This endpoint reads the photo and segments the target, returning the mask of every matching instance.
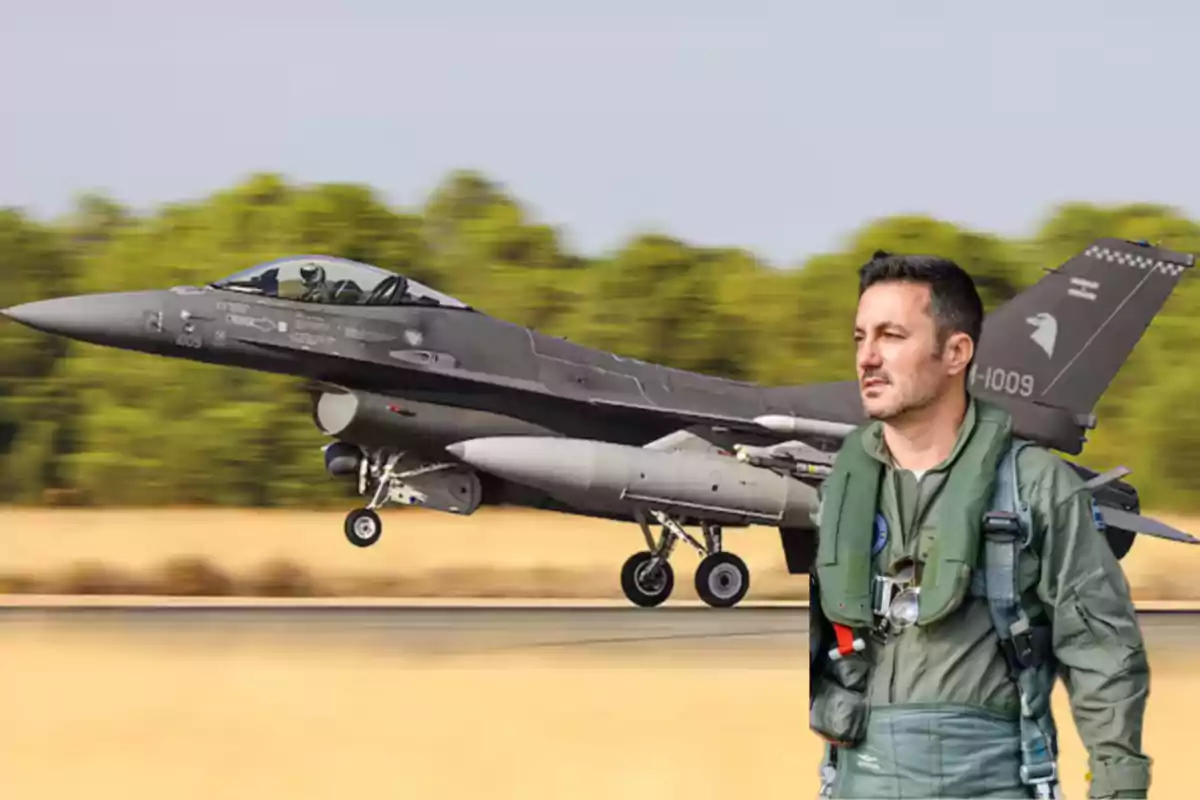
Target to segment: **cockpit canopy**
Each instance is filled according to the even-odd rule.
[[[458,300],[398,274],[363,263],[331,256],[314,255],[286,257],[260,264],[210,284],[217,288],[296,301],[332,305],[381,306],[406,305],[424,305],[469,309],[467,305]]]

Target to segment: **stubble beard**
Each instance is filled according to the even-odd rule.
[[[891,403],[873,410],[868,405],[865,409],[871,419],[887,422],[891,424],[901,424],[908,419],[918,416],[941,401],[947,388],[937,379],[936,375],[918,376],[905,387],[906,391],[901,392]],[[900,389],[894,381],[886,379],[887,383],[885,388]]]
[[[903,422],[938,404],[948,388],[931,373],[927,381],[924,376],[918,376],[908,384],[907,393],[902,393],[893,401],[893,405],[883,407],[872,412],[864,397],[864,408],[869,418],[895,425]],[[944,342],[939,341],[929,356],[930,362],[940,362]],[[897,385],[888,377],[884,377],[886,388],[898,389]]]
[[[941,397],[940,387],[932,386],[924,391],[920,391],[915,383],[911,392],[904,396],[899,397],[894,403],[872,411],[868,407],[868,416],[875,420],[896,424],[918,415],[927,409],[937,404]]]

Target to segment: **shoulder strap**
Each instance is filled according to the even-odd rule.
[[[1038,797],[1058,797],[1056,732],[1050,709],[1050,684],[1046,682],[1048,628],[1033,625],[1021,601],[1017,575],[1017,562],[1020,551],[1030,546],[1034,534],[1030,507],[1020,493],[1018,458],[1020,451],[1031,442],[1014,438],[997,471],[991,509],[985,514],[982,575],[984,594],[1003,653],[1021,698],[1021,778],[1035,788]]]
[[[1028,507],[1020,496],[1017,469],[1017,454],[1028,443],[1015,439],[1006,452],[997,471],[991,507],[984,515],[983,570],[984,594],[1006,658],[1011,668],[1018,669],[1025,654],[1020,646],[1028,637],[1030,621],[1020,602],[1017,578],[1017,560],[1019,553],[1030,541],[1033,532]]]
[[[983,521],[984,543],[982,578],[984,583],[984,594],[1007,661],[1014,672],[1033,657],[1030,620],[1020,600],[1020,590],[1017,578],[1017,561],[1020,550],[1028,546],[1032,538],[1032,520],[1028,505],[1020,495],[1017,455],[1029,442],[1014,439],[1002,459],[997,471],[991,506]]]
[[[1033,535],[1032,515],[1028,504],[1020,492],[1018,458],[1021,451],[1033,442],[1017,438],[1013,438],[1009,447],[1003,458],[997,471],[995,491],[993,497],[992,510],[1010,513],[1016,516],[1022,536],[1021,546],[1023,550],[1030,545]]]

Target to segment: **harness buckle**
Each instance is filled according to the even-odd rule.
[[[1023,670],[1040,666],[1042,661],[1041,654],[1038,649],[1038,638],[1034,629],[1032,629],[1027,619],[1022,618],[1009,627],[1009,637],[1000,640],[1001,649],[1011,671],[1014,677]]]
[[[823,798],[827,798],[832,796],[833,785],[836,779],[836,768],[831,764],[826,763],[821,765],[820,770],[820,784],[818,793],[818,797]]]
[[[1020,777],[1022,782],[1033,787],[1035,796],[1047,800],[1055,800],[1062,797],[1061,786],[1057,780],[1058,774],[1056,763],[1052,762],[1047,764],[1025,765],[1020,766]]]
[[[1049,783],[1054,781],[1058,778],[1057,762],[1048,762],[1033,764],[1023,764],[1020,768],[1020,777],[1023,782],[1029,784],[1036,784]]]
[[[982,526],[985,533],[994,539],[1009,542],[1014,541],[1021,537],[1022,530],[1019,516],[1015,513],[1001,510],[993,510],[985,513],[983,519]]]
[[[1019,634],[1015,634],[1012,639],[1013,653],[1019,668],[1027,668],[1039,666],[1040,660],[1035,648],[1034,637],[1031,632],[1024,632]]]
[[[1044,624],[1034,624],[1027,617],[1023,617],[1009,627],[1009,637],[1001,640],[1000,645],[1006,660],[1014,675],[1026,669],[1037,669],[1044,665],[1051,650],[1050,627]]]

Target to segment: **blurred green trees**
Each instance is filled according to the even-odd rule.
[[[792,268],[771,268],[746,250],[698,248],[662,232],[645,232],[603,257],[584,258],[566,251],[555,228],[531,218],[518,200],[481,174],[450,174],[420,210],[389,209],[370,187],[342,184],[296,186],[277,175],[257,175],[199,202],[164,205],[148,216],[137,216],[102,196],[84,195],[66,218],[49,223],[0,209],[0,307],[74,292],[117,291],[204,283],[258,262],[290,253],[327,253],[374,263],[431,284],[493,315],[597,347],[686,369],[773,385],[853,378],[850,324],[856,299],[856,269],[876,249],[944,254],[957,260],[977,277],[989,310],[1101,235],[1145,240],[1200,253],[1200,227],[1171,208],[1140,204],[1109,208],[1081,203],[1060,206],[1028,240],[1010,240],[925,217],[901,216],[871,222],[849,235],[841,252],[820,255]],[[296,506],[346,502],[348,485],[326,478],[319,451],[326,439],[313,427],[306,398],[294,380],[71,343],[0,321],[0,502],[114,505],[202,504]],[[1200,290],[1187,279],[1143,339],[1097,410],[1102,421],[1080,461],[1101,469],[1125,463],[1148,506],[1192,511],[1200,497],[1200,409],[1186,398],[1200,383],[1189,358],[1200,343]]]

